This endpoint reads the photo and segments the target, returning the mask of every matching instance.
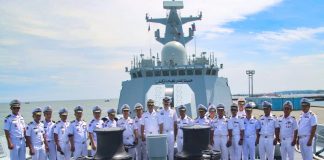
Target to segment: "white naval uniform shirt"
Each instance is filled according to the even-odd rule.
[[[140,129],[141,127],[141,123],[143,116],[143,114],[141,118],[139,118],[136,116],[135,115],[134,122],[135,123],[137,130],[138,128],[138,136],[141,137],[142,136],[141,133]]]
[[[177,120],[177,125],[178,129],[177,136],[178,137],[182,139],[183,138],[183,134],[182,127],[187,126],[189,126],[193,124],[193,122],[191,118],[186,115],[182,120],[180,116]]]
[[[135,138],[134,131],[138,129],[133,120],[129,117],[126,119],[123,117],[121,118],[117,121],[117,126],[123,129],[124,129],[123,134],[123,141],[124,145],[134,145]]]
[[[317,118],[315,114],[310,111],[306,113],[301,113],[300,116],[300,118],[298,122],[299,127],[298,128],[298,136],[309,136],[311,134],[311,130],[312,126],[318,125],[317,124]]]
[[[260,129],[260,135],[267,136],[274,136],[275,132],[275,131],[277,120],[276,116],[270,114],[267,118],[266,116],[262,115],[259,120],[261,128]]]
[[[240,131],[245,129],[244,122],[243,123],[243,118],[239,118],[238,116],[234,117],[230,117],[230,119],[228,121],[228,129],[231,130],[232,130],[232,134],[233,136],[236,135],[240,135]]]
[[[29,136],[32,144],[33,146],[37,145],[40,146],[44,144],[44,134],[45,136],[44,124],[41,122],[38,123],[38,124],[34,121],[32,122],[31,122],[27,125],[26,132],[26,136]]]
[[[73,122],[72,120],[68,129],[68,135],[73,135],[74,139],[74,142],[77,143],[86,143],[87,139],[87,125],[85,121],[81,120],[82,121],[73,120]]]
[[[276,128],[280,128],[280,137],[281,139],[286,138],[293,138],[294,136],[294,131],[298,129],[297,122],[295,118],[296,117],[288,116],[286,119],[284,116],[280,116],[278,119]]]
[[[105,128],[117,127],[117,121],[115,119],[111,120],[108,118],[109,119],[102,124],[104,129]]]
[[[224,116],[221,118],[217,117],[213,122],[212,120],[211,126],[211,130],[215,131],[214,132],[214,136],[227,136],[228,134],[228,119]]]
[[[54,121],[50,121],[48,122],[45,120],[41,122],[44,124],[44,128],[46,135],[46,140],[49,141],[53,141],[54,139],[54,129],[55,123]]]
[[[10,137],[13,138],[24,138],[24,130],[26,126],[25,123],[24,118],[20,115],[19,114],[17,115],[11,114],[7,116],[4,121],[4,130],[5,130],[9,131]]]
[[[237,116],[240,117],[246,117],[246,114],[244,108],[242,111],[238,111]]]
[[[163,109],[159,112],[158,117],[158,122],[159,124],[163,124],[163,131],[170,132],[170,131],[174,131],[174,124],[177,120],[178,119],[176,111],[173,109],[169,108],[168,110]]]
[[[149,111],[145,112],[142,116],[141,123],[140,121],[141,125],[144,125],[144,128],[145,132],[144,130],[145,135],[152,134],[158,134],[159,127],[158,122],[158,114],[157,112],[153,110],[152,113],[149,113]]]
[[[195,120],[194,123],[198,125],[209,126],[212,122],[213,120],[208,119],[205,115],[203,118],[202,118],[198,116]]]
[[[93,131],[98,128],[103,128],[103,122],[104,124],[103,120],[99,119],[100,120],[94,119],[92,119],[89,124],[88,127],[88,132],[93,134],[93,138],[96,143],[97,139],[97,136],[95,132]]]
[[[250,119],[249,119],[245,117],[243,119],[244,125],[245,127],[244,131],[244,135],[245,137],[249,137],[251,136],[256,137],[256,131],[261,127],[259,122],[256,118],[252,116]]]
[[[64,121],[60,121],[56,122],[56,123],[54,127],[54,133],[58,135],[58,138],[59,142],[67,143],[69,139],[68,138],[68,132],[67,132],[70,125],[70,122],[69,121],[63,122]]]

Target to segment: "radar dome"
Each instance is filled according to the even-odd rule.
[[[187,63],[187,59],[186,50],[184,46],[180,43],[176,41],[171,41],[167,43],[166,43],[163,48],[162,51],[162,64],[163,66],[176,65],[186,65]]]

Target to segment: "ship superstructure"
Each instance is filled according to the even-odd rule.
[[[147,99],[154,99],[157,106],[162,106],[162,98],[169,95],[173,100],[173,106],[177,107],[181,105],[186,105],[188,114],[194,117],[196,116],[196,105],[201,104],[207,106],[211,104],[215,105],[222,103],[229,107],[232,103],[232,97],[227,78],[219,77],[218,74],[223,64],[218,64],[216,59],[213,54],[202,52],[198,55],[194,54],[188,55],[185,46],[189,41],[193,39],[194,33],[196,29],[195,23],[192,23],[187,36],[183,33],[183,24],[202,19],[202,12],[197,16],[181,17],[178,10],[183,9],[183,1],[164,1],[163,7],[168,10],[167,18],[151,18],[146,13],[146,21],[152,23],[159,23],[165,25],[165,32],[164,37],[161,37],[159,28],[155,32],[155,37],[157,41],[164,45],[161,52],[161,56],[150,53],[150,57],[146,59],[142,53],[139,58],[134,58],[130,68],[126,68],[126,72],[130,73],[131,79],[122,82],[122,89],[120,93],[118,108],[120,114],[120,109],[123,104],[129,104],[132,108],[137,103],[142,103],[144,106]]]

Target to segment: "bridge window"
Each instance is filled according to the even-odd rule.
[[[146,71],[146,76],[148,77],[152,77],[153,75],[153,71]]]
[[[169,70],[165,70],[167,71],[162,71],[162,75],[165,76],[169,76]]]
[[[206,71],[206,75],[211,75],[212,70],[211,69],[207,69]]]
[[[142,77],[142,73],[143,72],[139,71],[138,70],[137,75],[139,78]]]
[[[212,71],[212,75],[216,75],[217,72],[216,69],[213,69]]]
[[[202,75],[202,69],[196,69],[195,71],[195,75]]]
[[[136,73],[132,73],[132,78],[137,78],[137,77]]]
[[[181,76],[185,75],[185,70],[179,70],[179,75]]]
[[[177,71],[175,70],[171,70],[171,76],[177,76]]]
[[[161,71],[159,70],[155,71],[154,70],[154,75],[157,76],[161,76]]]
[[[193,75],[193,70],[189,69],[191,70],[187,70],[187,75]]]

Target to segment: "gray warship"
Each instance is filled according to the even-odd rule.
[[[194,38],[194,34],[196,30],[196,26],[193,22],[188,30],[188,35],[184,35],[183,26],[184,24],[202,19],[202,12],[197,16],[181,17],[179,10],[184,8],[183,1],[163,1],[163,8],[169,11],[166,18],[153,18],[146,14],[146,22],[151,23],[158,23],[165,26],[164,38],[160,36],[160,28],[154,32],[156,41],[160,42],[163,45],[161,53],[154,56],[150,53],[150,58],[146,58],[142,53],[139,58],[134,58],[131,63],[131,67],[125,67],[126,72],[130,74],[131,79],[122,82],[122,88],[120,94],[117,113],[121,113],[121,106],[126,103],[132,107],[137,103],[145,104],[148,99],[154,99],[156,106],[162,106],[162,98],[169,95],[173,100],[172,106],[175,107],[182,105],[186,105],[188,115],[195,117],[197,104],[209,105],[222,103],[226,106],[232,105],[232,96],[227,78],[220,77],[218,73],[223,68],[223,64],[217,64],[217,60],[214,55],[203,52],[199,54],[188,54],[185,45]],[[225,109],[229,112],[229,107]]]

